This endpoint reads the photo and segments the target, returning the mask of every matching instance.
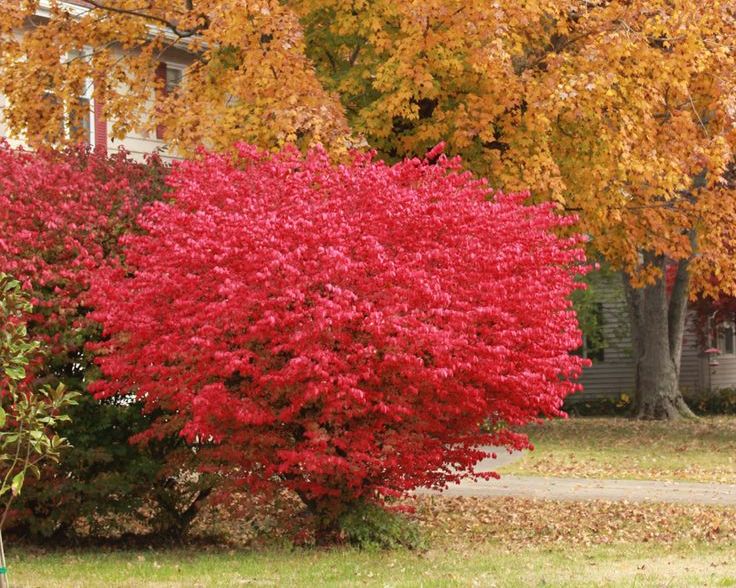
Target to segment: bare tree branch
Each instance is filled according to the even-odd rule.
[[[97,0],[84,0],[90,5],[100,10],[137,17],[153,21],[163,25],[179,38],[186,38],[191,37],[207,29],[211,24],[208,16],[204,14],[198,15],[201,20],[200,24],[190,29],[180,29],[177,23],[162,17],[143,12],[136,10],[109,6]],[[186,5],[189,10],[193,10],[193,4],[192,0],[187,0]]]

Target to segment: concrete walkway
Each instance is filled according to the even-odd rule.
[[[599,479],[566,478],[502,475],[501,479],[473,482],[467,480],[449,487],[442,492],[420,489],[417,494],[431,495],[485,497],[500,497],[504,496],[556,500],[597,500],[643,502],[663,502],[717,505],[736,505],[736,484]],[[500,467],[521,459],[526,452],[509,452],[506,448],[482,447],[486,451],[497,454],[496,459],[489,458],[482,461],[475,467],[477,472],[495,471]]]
[[[498,497],[505,496],[557,500],[597,500],[643,502],[668,502],[713,505],[736,505],[736,485],[727,484],[653,481],[565,478],[551,478],[507,475],[498,480],[493,480],[473,482],[467,481],[451,486],[442,492],[423,490],[417,491],[418,494],[440,494],[444,496]]]
[[[483,472],[496,471],[501,467],[517,461],[526,455],[527,451],[509,451],[506,447],[483,446],[479,448],[489,453],[496,454],[496,458],[487,458],[477,463],[474,469],[478,472]]]

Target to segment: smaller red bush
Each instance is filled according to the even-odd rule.
[[[33,152],[10,148],[7,143],[0,141],[0,270],[12,275],[33,292],[34,314],[31,325],[32,334],[52,344],[52,352],[61,354],[81,351],[79,329],[89,325],[80,309],[82,293],[88,289],[91,273],[116,253],[118,236],[131,227],[144,204],[161,195],[167,170],[156,157],[145,165],[132,162],[123,151],[111,157],[79,147],[65,152]]]

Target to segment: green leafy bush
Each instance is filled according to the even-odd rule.
[[[401,513],[389,510],[374,503],[362,501],[355,503],[342,514],[338,520],[340,531],[347,542],[362,549],[392,549],[401,547],[415,549],[422,547],[423,541],[417,525]]]
[[[632,397],[628,394],[622,393],[616,397],[609,397],[586,399],[584,393],[567,398],[563,409],[571,416],[591,417],[604,416],[618,416],[625,417],[629,415],[632,403]],[[736,414],[736,388],[724,388],[713,392],[685,395],[686,401],[696,414],[704,416],[709,415],[731,415]]]
[[[621,393],[615,397],[609,397],[586,399],[584,391],[583,393],[576,395],[567,398],[563,408],[570,416],[594,417],[597,416],[628,416],[632,405],[632,396],[626,393]]]
[[[79,393],[68,391],[63,384],[36,386],[29,380],[27,371],[30,364],[39,359],[44,352],[41,343],[29,336],[26,322],[28,313],[32,311],[29,294],[22,290],[20,283],[6,274],[0,272],[0,493],[5,505],[0,522],[0,529],[4,524],[10,504],[15,497],[20,496],[28,472],[39,478],[42,474],[38,464],[48,461],[58,462],[60,452],[68,446],[67,440],[57,434],[56,430],[60,424],[71,420],[66,411],[75,404]]]
[[[59,424],[69,420],[67,410],[75,403],[79,393],[68,391],[62,383],[55,386],[34,384],[29,376],[28,367],[41,358],[44,351],[40,342],[29,336],[26,321],[31,309],[30,294],[22,289],[20,282],[0,272],[0,586],[7,586],[6,565],[2,533],[12,504],[21,494],[30,475],[41,479],[41,468],[49,462],[58,462],[62,450],[68,447],[68,441],[59,435],[56,430]]]
[[[143,445],[130,443],[129,439],[150,426],[151,415],[143,415],[139,404],[96,400],[86,394],[71,412],[72,421],[64,425],[62,432],[72,445],[63,461],[50,470],[41,484],[30,484],[16,506],[12,531],[32,541],[42,542],[52,538],[59,542],[70,543],[124,538],[129,541],[181,541],[185,537],[190,525],[214,488],[214,477],[195,474],[194,455],[177,435]]]
[[[688,399],[689,404],[697,414],[708,415],[736,415],[736,388],[722,388],[712,393]]]

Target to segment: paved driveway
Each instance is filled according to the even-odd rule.
[[[736,505],[736,485],[730,484],[633,480],[563,478],[502,475],[500,480],[465,481],[451,486],[441,492],[423,489],[418,490],[416,494],[430,494],[434,495],[488,497],[506,496],[558,500],[598,500],[644,502],[665,502],[719,505]],[[505,448],[483,447],[487,450],[497,454],[497,459],[488,458],[479,463],[475,470],[481,472],[493,471],[502,466],[522,458],[525,452],[509,453]]]
[[[524,451],[519,451],[509,452],[508,448],[502,447],[484,446],[480,448],[488,452],[496,454],[496,459],[488,458],[483,460],[476,465],[476,471],[481,472],[496,471],[498,468],[519,460],[528,452]]]
[[[416,491],[420,494],[441,494],[445,496],[464,496],[487,497],[509,496],[555,500],[598,500],[644,502],[668,502],[715,505],[736,505],[736,485],[726,484],[627,480],[564,478],[550,478],[523,476],[502,476],[501,480],[465,481],[451,486],[442,492],[423,490]]]

